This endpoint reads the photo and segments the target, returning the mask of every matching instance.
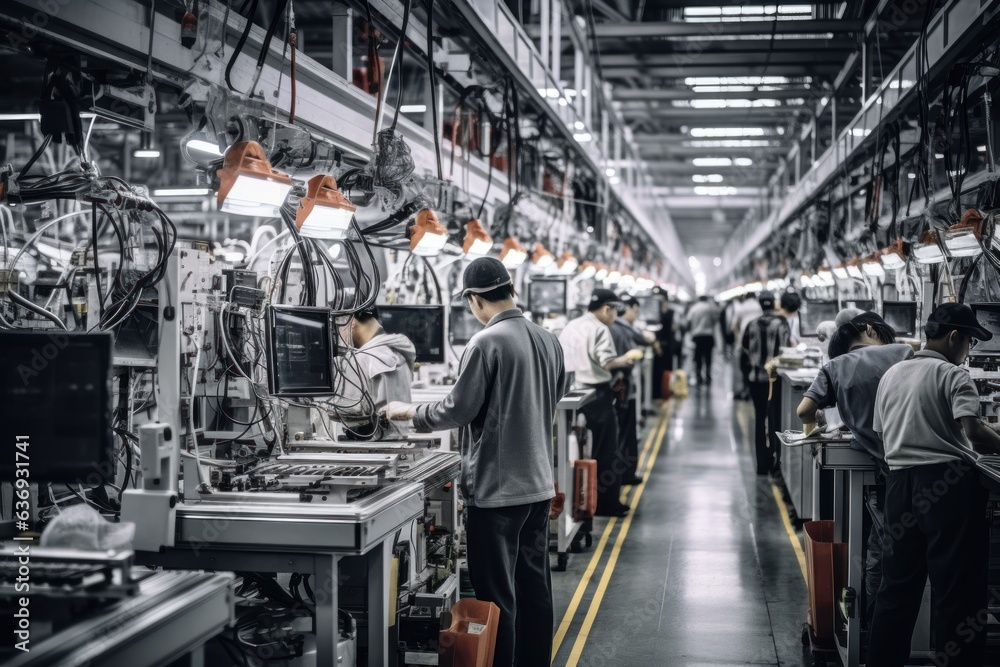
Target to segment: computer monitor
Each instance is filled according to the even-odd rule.
[[[972,352],[976,354],[981,354],[985,352],[992,353],[1000,352],[1000,303],[994,302],[989,302],[985,303],[973,303],[969,304],[973,310],[979,322],[982,326],[993,334],[993,338],[989,341],[979,341]]]
[[[445,363],[444,346],[444,305],[408,305],[386,306],[378,306],[381,325],[387,333],[401,334],[409,338],[416,348],[416,361],[420,363]]]
[[[112,432],[112,375],[114,339],[110,333],[88,334],[57,331],[48,332],[4,331],[0,333],[0,447],[0,479],[10,481],[24,476],[27,469],[29,482],[80,483],[96,475],[107,478],[114,469],[114,444]]]
[[[563,279],[549,279],[535,278],[528,284],[528,309],[534,314],[566,314],[567,308],[567,281]]]
[[[309,307],[269,306],[267,310],[267,354],[269,391],[272,396],[287,397],[321,396],[334,394],[334,379],[333,358],[337,351],[331,310],[325,308]]]
[[[454,304],[450,308],[449,325],[450,334],[452,344],[459,345],[464,345],[468,343],[474,335],[483,329],[484,327],[466,305]]]
[[[639,319],[649,324],[659,324],[661,320],[661,299],[655,295],[649,296],[637,297],[639,304]]]
[[[819,324],[825,321],[834,321],[839,311],[839,305],[837,301],[813,300],[805,300],[798,311],[799,317],[799,326],[801,337],[816,337]]]
[[[917,306],[916,302],[883,301],[883,318],[888,325],[892,327],[898,336],[905,337],[911,337],[917,334]]]

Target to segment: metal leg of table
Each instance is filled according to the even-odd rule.
[[[559,410],[556,417],[557,447],[557,480],[560,490],[570,501],[556,522],[557,530],[557,552],[561,561],[565,558],[569,548],[566,525],[571,518],[572,512],[572,480],[569,468],[569,454],[568,450],[569,434],[573,412],[566,410]]]
[[[368,663],[374,665],[388,664],[388,629],[390,625],[388,600],[390,593],[388,589],[391,561],[388,541],[384,541],[367,554],[368,578]]]
[[[314,569],[316,606],[315,610],[317,665],[325,665],[334,666],[338,664],[337,654],[339,637],[337,612],[338,608],[338,556],[330,554],[321,554],[314,557]]]
[[[812,510],[811,517],[813,521],[818,521],[822,519],[821,512],[821,499],[822,495],[821,470],[815,449],[811,447],[813,458],[811,459],[812,491]]]
[[[864,471],[851,471],[849,475],[848,502],[848,513],[846,529],[849,552],[848,573],[848,584],[857,594],[854,617],[847,619],[847,663],[844,667],[856,667],[860,664],[861,642],[862,599],[864,586],[863,525],[864,485]]]

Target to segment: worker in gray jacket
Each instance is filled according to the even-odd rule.
[[[463,294],[476,318],[486,326],[468,342],[457,381],[448,397],[437,403],[417,406],[390,402],[386,413],[390,420],[412,420],[417,430],[425,432],[460,428],[459,444],[462,455],[461,487],[467,508],[466,531],[469,574],[477,599],[494,602],[501,611],[494,664],[499,667],[547,666],[550,662],[553,632],[553,612],[548,550],[549,510],[554,493],[552,435],[554,413],[566,385],[562,350],[556,337],[527,320],[515,305],[513,285],[508,271],[498,259],[486,257],[475,260],[465,269]]]

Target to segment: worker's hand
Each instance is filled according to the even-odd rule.
[[[821,430],[818,427],[816,423],[803,423],[803,435],[807,436],[811,435]]]
[[[415,406],[404,402],[394,401],[387,404],[385,411],[387,419],[395,421],[405,421],[412,420],[415,414]]]
[[[630,350],[623,356],[631,362],[633,362],[643,359],[644,353],[641,349],[635,348]]]
[[[654,333],[650,332],[643,332],[643,335],[647,343],[653,345],[656,341],[656,337]]]

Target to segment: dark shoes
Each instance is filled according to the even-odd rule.
[[[618,517],[622,517],[626,516],[630,509],[629,505],[619,503],[619,505],[608,508],[598,506],[595,516]]]
[[[640,476],[635,476],[628,478],[623,478],[621,483],[624,485],[637,485],[643,483],[644,479]]]

